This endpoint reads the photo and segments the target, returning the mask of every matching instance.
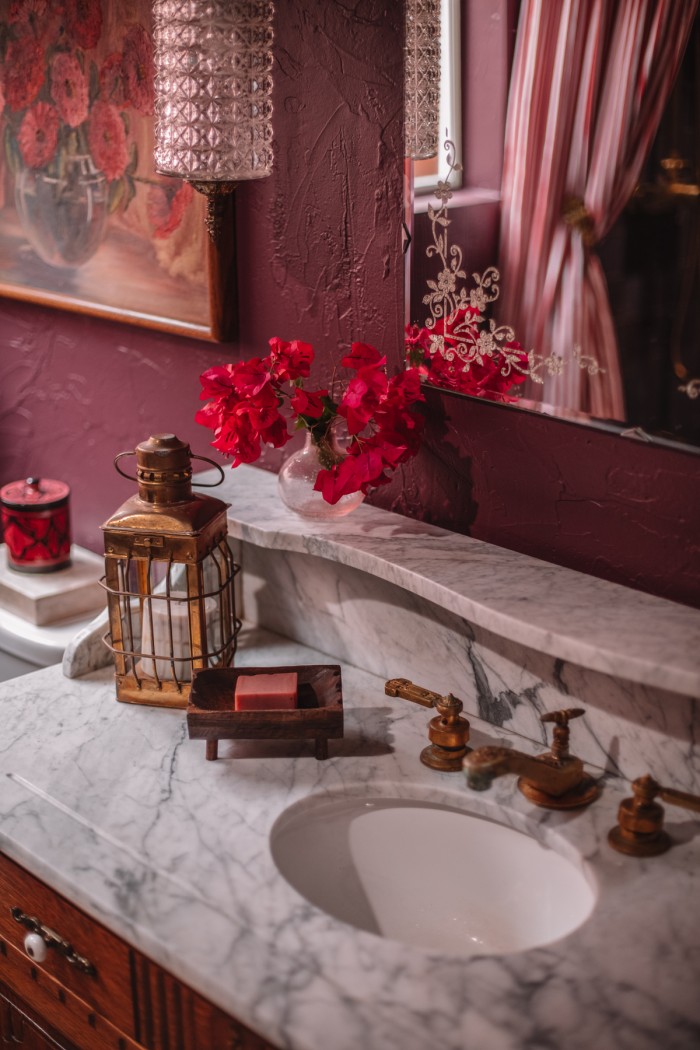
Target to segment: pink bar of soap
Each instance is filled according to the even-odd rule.
[[[297,708],[298,676],[296,672],[280,672],[267,674],[242,675],[237,678],[235,690],[235,711],[283,710]]]

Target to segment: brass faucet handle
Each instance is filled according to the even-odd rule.
[[[396,678],[385,682],[385,694],[390,696],[404,699],[428,708],[436,707],[438,703],[444,699],[440,694],[417,685],[405,678]]]
[[[700,813],[700,797],[660,785],[654,778],[647,774],[632,782],[633,797],[623,799],[618,812],[618,823],[608,834],[609,844],[618,851],[629,855],[641,857],[655,856],[667,851],[673,843],[663,826],[664,808],[655,801],[657,796],[670,803]]]
[[[700,796],[661,786],[659,786],[659,797],[669,803],[696,812],[700,812]]]
[[[554,723],[553,738],[550,752],[552,759],[558,762],[569,757],[569,721],[585,714],[585,710],[581,708],[572,708],[570,709],[562,709],[546,713],[540,716],[541,723],[546,723],[550,722]]]
[[[462,760],[466,754],[470,731],[469,721],[461,715],[464,704],[451,693],[444,696],[419,686],[404,678],[397,678],[385,682],[385,693],[390,696],[405,699],[428,708],[436,708],[438,714],[429,721],[428,734],[431,744],[421,752],[421,762],[430,768],[442,772],[461,772]]]
[[[553,722],[560,726],[567,727],[570,720],[583,716],[586,710],[582,708],[573,708],[571,709],[562,709],[546,713],[540,716],[540,720],[544,723],[549,722]]]

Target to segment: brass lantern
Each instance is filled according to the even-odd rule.
[[[234,564],[227,540],[226,502],[192,491],[192,458],[189,446],[172,434],[158,434],[139,444],[134,452],[121,452],[115,459],[115,468],[126,478],[118,463],[125,456],[136,455],[138,494],[131,496],[103,526],[106,571],[103,583],[107,592],[110,630],[104,640],[115,656],[118,701],[166,707],[186,707],[193,670],[210,667],[229,667],[233,662],[240,623],[235,610],[234,579],[239,567]]]

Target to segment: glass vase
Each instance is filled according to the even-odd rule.
[[[287,507],[304,518],[319,520],[331,520],[347,515],[362,503],[364,495],[361,491],[342,496],[336,504],[327,503],[320,492],[313,490],[320,469],[329,469],[347,456],[332,428],[322,439],[316,440],[312,432],[307,429],[304,447],[292,454],[284,463],[278,475],[278,486],[280,497]]]
[[[53,174],[41,169],[24,168],[17,174],[15,186],[15,201],[18,216],[25,234],[36,254],[46,263],[54,267],[71,268],[82,266],[95,254],[103,239],[108,215],[108,190],[105,175],[96,169],[90,157],[86,155],[67,155],[63,160],[61,174]]]

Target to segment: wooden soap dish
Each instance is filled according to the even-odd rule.
[[[315,739],[315,758],[322,761],[328,757],[328,740],[343,737],[343,715],[341,669],[339,665],[320,665],[199,669],[194,672],[187,709],[187,721],[189,738],[206,740],[206,758],[214,761],[218,756],[218,741],[232,739]],[[298,676],[298,708],[289,710],[239,711],[234,710],[234,694],[238,675],[296,672]]]

